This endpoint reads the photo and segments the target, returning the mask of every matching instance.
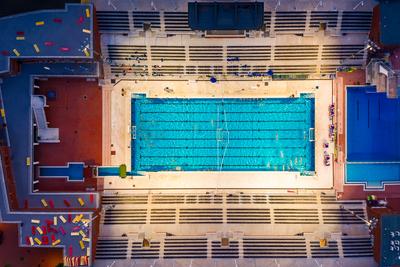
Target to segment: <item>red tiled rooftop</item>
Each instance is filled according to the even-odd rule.
[[[87,165],[101,165],[102,157],[102,93],[101,89],[98,85],[97,80],[93,81],[88,81],[84,78],[49,78],[48,80],[39,82],[40,89],[36,90],[35,94],[40,94],[45,95],[50,90],[56,91],[56,99],[46,101],[49,107],[45,108],[46,116],[49,123],[49,127],[54,127],[59,128],[60,136],[60,143],[52,144],[41,144],[35,147],[35,161],[39,161],[39,165],[58,166],[65,165],[69,162],[83,162]],[[67,182],[66,179],[40,178],[38,186],[40,191],[69,191],[86,190],[86,188],[97,188],[97,179],[89,178],[85,178],[85,182]]]

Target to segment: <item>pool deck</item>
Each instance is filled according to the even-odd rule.
[[[84,78],[48,78],[50,79],[37,81],[40,88],[35,90],[35,94],[44,95],[50,90],[56,92],[56,99],[47,101],[48,106],[45,110],[47,119],[52,127],[59,128],[61,142],[52,144],[42,144],[35,146],[34,153],[35,160],[39,162],[39,166],[63,166],[70,162],[83,162],[87,165],[101,165],[102,161],[102,154],[101,147],[102,137],[101,132],[102,128],[101,119],[102,94],[97,79],[91,80],[87,80]],[[39,191],[62,191],[67,192],[76,191],[97,190],[98,182],[100,189],[102,180],[86,176],[84,182],[69,182],[65,179],[38,178],[39,183],[36,184]]]
[[[298,97],[300,93],[315,93],[315,134],[316,138],[315,147],[315,166],[316,176],[302,176],[297,172],[147,172],[144,176],[125,179],[105,178],[104,185],[106,189],[119,188],[194,188],[333,188],[333,171],[332,166],[325,166],[323,162],[323,142],[328,140],[329,124],[329,106],[332,102],[332,80],[284,81],[268,81],[268,85],[261,81],[225,81],[212,84],[208,81],[195,81],[191,82],[185,81],[121,81],[112,88],[111,85],[105,86],[105,90],[109,95],[111,108],[110,113],[103,112],[103,125],[109,125],[110,133],[103,143],[103,154],[111,156],[103,159],[103,165],[117,165],[131,163],[130,135],[131,105],[131,95],[137,93],[145,93],[147,97],[168,98],[251,98],[262,98],[289,97],[293,94]],[[328,152],[333,155],[333,143],[331,143]],[[172,89],[172,93],[164,90],[165,86]],[[107,132],[103,137],[107,136]]]

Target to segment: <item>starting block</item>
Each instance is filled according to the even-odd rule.
[[[78,198],[78,201],[81,206],[84,206],[85,204],[84,200],[82,198]]]
[[[16,56],[20,56],[20,54],[18,50],[17,49],[13,49],[13,51]],[[28,157],[30,159],[28,156],[27,161],[28,163]],[[28,164],[27,163],[27,165],[28,165]]]
[[[91,34],[91,31],[87,29],[82,29],[83,34],[84,33]]]
[[[86,242],[90,242],[90,239],[86,237],[84,237],[83,236],[82,241]]]
[[[31,218],[31,223],[36,224],[40,224],[40,220],[32,219]]]
[[[56,227],[57,225],[57,223],[58,221],[56,216],[54,216],[53,219],[53,223]]]
[[[37,228],[36,226],[36,229],[39,233],[41,236],[43,233],[42,229],[38,226]]]
[[[86,13],[86,17],[89,18],[90,18],[90,9],[88,8],[86,8],[85,13]]]
[[[35,236],[34,241],[39,245],[41,245],[43,243],[36,237]]]
[[[71,236],[79,236],[79,232],[71,232]]]
[[[34,44],[33,46],[36,52],[36,53],[40,53],[40,50],[37,44]]]
[[[25,37],[23,36],[16,36],[16,40],[25,40]]]
[[[29,237],[29,241],[31,246],[35,245],[34,244],[33,238],[31,237]]]
[[[45,199],[41,199],[41,202],[44,207],[48,207],[48,205]]]
[[[37,26],[43,26],[45,24],[44,21],[36,21],[35,24]]]
[[[61,241],[62,240],[59,239],[55,240],[53,243],[52,241],[52,246],[54,246],[58,245]]]

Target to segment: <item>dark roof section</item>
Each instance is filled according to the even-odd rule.
[[[0,9],[0,17],[8,16],[37,10],[50,9],[64,9],[65,3],[80,3],[80,0],[28,0],[30,1],[22,0],[1,0]]]
[[[400,17],[398,13],[400,9],[400,0],[381,0],[379,5],[380,7],[380,40],[382,44],[390,46],[395,46],[400,45],[400,35],[398,29],[399,24],[400,26]]]

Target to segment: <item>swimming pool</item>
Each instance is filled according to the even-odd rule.
[[[314,116],[314,98],[306,95],[299,98],[234,99],[169,99],[147,98],[142,95],[137,95],[131,101],[132,115],[132,170],[139,171],[174,171],[178,170],[191,171],[302,171],[314,171],[314,144],[313,140]]]
[[[84,163],[79,162],[75,162],[75,163],[70,162],[65,166],[39,166],[38,171],[38,176],[41,178],[67,178],[69,182],[70,181],[83,181],[84,179]]]
[[[364,184],[368,187],[383,187],[383,183],[396,183],[400,182],[400,99],[388,99],[385,93],[377,93],[375,86],[347,87],[347,150],[346,183],[360,183]]]

